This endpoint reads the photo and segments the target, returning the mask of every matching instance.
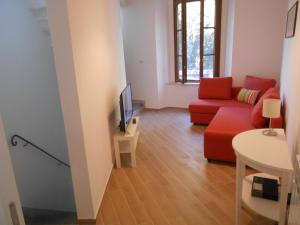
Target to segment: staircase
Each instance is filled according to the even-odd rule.
[[[49,210],[33,208],[23,207],[23,213],[26,225],[77,225],[77,216],[76,212],[57,210]],[[52,161],[54,165],[63,167],[65,169],[70,169],[70,165],[66,162],[58,158],[54,155],[40,147],[35,144],[27,139],[17,134],[16,134],[11,137],[10,143],[13,151],[22,149],[24,151],[33,151],[37,153],[41,156],[43,160],[47,159]],[[35,196],[40,198],[43,196]],[[15,148],[18,147],[20,148]]]
[[[144,108],[145,106],[145,102],[140,100],[134,100],[132,101],[133,111],[133,116],[137,116]]]
[[[35,209],[29,208],[23,208],[24,217],[26,224],[27,225],[77,225],[77,217],[76,213],[72,212],[66,212],[50,210]]]
[[[77,225],[77,216],[76,212],[70,212],[54,210],[36,209],[34,208],[22,207],[24,217],[26,225]],[[33,16],[37,23],[38,28],[44,33],[45,39],[49,40],[49,44],[51,47],[51,38],[48,17],[47,8],[47,4],[46,0],[27,0],[28,10]],[[70,167],[68,163],[63,161],[49,153],[44,150],[38,146],[18,135],[14,135],[11,139],[11,146],[15,148],[19,143],[22,149],[30,151],[37,150],[41,156],[41,160],[46,160],[47,158],[53,161],[53,166],[60,166],[63,168],[69,169]]]
[[[48,21],[47,9],[47,5],[46,0],[28,0],[29,2],[29,6],[30,10],[37,20],[39,25],[45,34],[46,36],[50,38],[50,33]]]

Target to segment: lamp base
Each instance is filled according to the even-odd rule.
[[[263,135],[268,136],[277,136],[277,132],[272,129],[267,129],[269,130],[265,130],[261,133],[263,133]]]

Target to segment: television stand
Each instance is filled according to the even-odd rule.
[[[139,117],[132,117],[132,118],[129,125],[128,124],[127,131],[125,132],[120,132],[120,131],[114,135],[114,142],[115,152],[116,164],[117,168],[121,168],[121,159],[120,154],[126,153],[131,155],[131,166],[134,167],[136,166],[136,148],[138,140],[139,134],[140,133],[138,128],[139,124]],[[135,124],[133,123],[133,119],[135,119]]]

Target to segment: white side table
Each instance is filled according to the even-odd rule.
[[[119,132],[114,135],[114,139],[115,155],[117,168],[121,168],[121,163],[120,154],[125,153],[129,153],[131,156],[131,166],[134,167],[136,166],[136,148],[138,140],[139,134],[139,128],[138,130],[139,122],[139,117],[133,117],[130,123],[127,128],[127,130],[124,134],[124,132]],[[136,123],[134,124],[132,123],[133,119],[135,119]]]
[[[278,222],[279,225],[284,225],[286,221],[286,214],[288,193],[291,183],[293,171],[293,168],[288,150],[285,134],[283,129],[276,129],[278,136],[270,137],[272,136],[266,136],[262,134],[263,129],[259,129],[255,130],[252,130],[241,133],[234,137],[232,142],[233,148],[237,157],[236,178],[236,225],[240,225],[240,212],[243,203],[252,210],[261,215]],[[257,198],[251,196],[251,189],[253,174],[249,176],[245,177],[245,169],[246,165],[247,165],[266,174],[258,174],[269,177],[271,175],[279,178],[280,184],[280,196],[278,202]]]

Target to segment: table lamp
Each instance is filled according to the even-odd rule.
[[[275,136],[277,135],[276,131],[273,130],[272,125],[272,119],[277,118],[281,117],[280,116],[281,103],[280,99],[266,99],[264,100],[263,101],[263,117],[269,118],[269,129],[263,131],[263,134],[267,136]]]

